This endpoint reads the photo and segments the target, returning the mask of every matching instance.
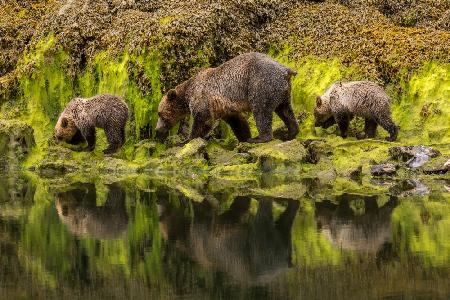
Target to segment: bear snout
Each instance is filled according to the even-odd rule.
[[[167,137],[169,132],[169,128],[161,118],[158,118],[158,119],[156,127],[156,138],[160,141],[164,141]]]

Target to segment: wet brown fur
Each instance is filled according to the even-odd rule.
[[[392,120],[391,115],[390,99],[382,87],[370,81],[356,81],[352,82],[338,82],[334,84],[321,96],[317,97],[314,113],[316,125],[326,128],[337,122],[342,137],[346,137],[350,120],[355,116],[365,118],[365,137],[371,138],[375,137],[377,125],[381,125],[390,135],[387,140],[392,141],[396,140],[398,132],[398,128]]]
[[[101,94],[88,99],[79,98],[75,98],[70,101],[59,118],[55,127],[55,138],[73,144],[83,143],[86,140],[88,144],[86,151],[92,151],[95,147],[96,138],[95,127],[103,128],[109,144],[104,153],[109,154],[116,152],[122,146],[125,141],[125,126],[128,119],[128,108],[125,102],[119,97],[107,94]]]
[[[190,138],[205,137],[217,119],[223,119],[229,124],[239,141],[258,142],[264,142],[272,139],[272,115],[274,111],[278,114],[288,128],[288,139],[294,139],[298,132],[298,125],[291,106],[291,78],[296,72],[280,64],[264,54],[258,53],[247,53],[236,57],[215,68],[202,69],[197,75],[179,85],[174,89],[170,90],[162,99],[159,106],[159,117],[157,131],[163,139],[169,129],[186,116],[191,114],[194,120]],[[242,113],[253,112],[259,134],[257,138],[251,138],[249,125]]]

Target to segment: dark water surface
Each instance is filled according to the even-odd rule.
[[[291,181],[276,179],[226,184],[220,181],[195,184],[173,179],[136,178],[110,184],[99,182],[69,184],[63,180],[52,182],[24,176],[4,177],[0,179],[0,299],[35,298],[128,298],[247,299],[252,298],[289,299],[450,299],[450,181],[379,183],[379,189],[352,182],[325,183],[314,179]]]

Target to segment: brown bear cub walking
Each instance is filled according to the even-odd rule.
[[[90,151],[94,150],[96,141],[96,127],[104,129],[109,144],[107,149],[103,151],[106,154],[111,154],[117,151],[125,142],[125,126],[128,119],[128,108],[125,102],[119,97],[107,94],[101,94],[88,99],[79,98],[75,98],[70,101],[60,116],[55,127],[55,139],[66,142],[70,144],[79,144],[87,141],[88,145],[85,151]]]
[[[347,137],[347,132],[351,119],[355,116],[365,118],[365,138],[371,138],[375,137],[377,125],[382,127],[391,135],[386,139],[389,141],[395,141],[398,133],[398,128],[391,118],[390,98],[381,86],[369,81],[355,81],[346,83],[340,82],[334,83],[322,96],[318,96],[316,100],[316,106],[314,111],[315,121],[315,126],[319,126],[325,128],[337,123],[343,138]]]
[[[195,76],[177,86],[169,91],[161,100],[158,111],[159,117],[156,129],[156,137],[163,141],[167,136],[169,129],[187,115],[192,114],[193,118],[193,124],[190,139],[198,137],[205,137],[212,128],[215,120],[222,119],[229,124],[239,141],[257,143],[269,141],[272,139],[272,115],[275,111],[288,128],[288,139],[294,139],[299,130],[291,105],[291,77],[297,73],[273,60],[269,56],[259,53],[246,53],[236,57],[215,68],[209,68],[202,70]],[[249,125],[242,113],[252,111],[259,134],[257,138],[251,138]]]

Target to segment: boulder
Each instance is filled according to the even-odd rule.
[[[446,157],[439,157],[437,158],[432,160],[423,166],[422,169],[425,174],[445,174],[450,171],[450,160]]]
[[[441,155],[440,152],[430,147],[421,145],[419,146],[398,146],[389,148],[389,154],[392,158],[396,160],[400,160],[407,163],[405,164],[410,168],[417,168],[422,166],[430,160],[428,159]]]
[[[372,166],[370,171],[373,176],[392,176],[396,174],[396,165],[395,165],[391,163],[384,163],[386,164],[381,164]]]
[[[176,159],[183,159],[191,157],[200,154],[200,156],[203,152],[206,146],[206,141],[201,138],[197,138],[190,141],[185,145],[179,149],[175,155]]]
[[[280,167],[292,166],[306,161],[307,156],[308,158],[308,153],[305,147],[297,140],[293,140],[285,142],[274,141],[269,143],[258,145],[248,150],[248,153],[257,160],[261,170],[264,172],[268,171],[272,171]]]

